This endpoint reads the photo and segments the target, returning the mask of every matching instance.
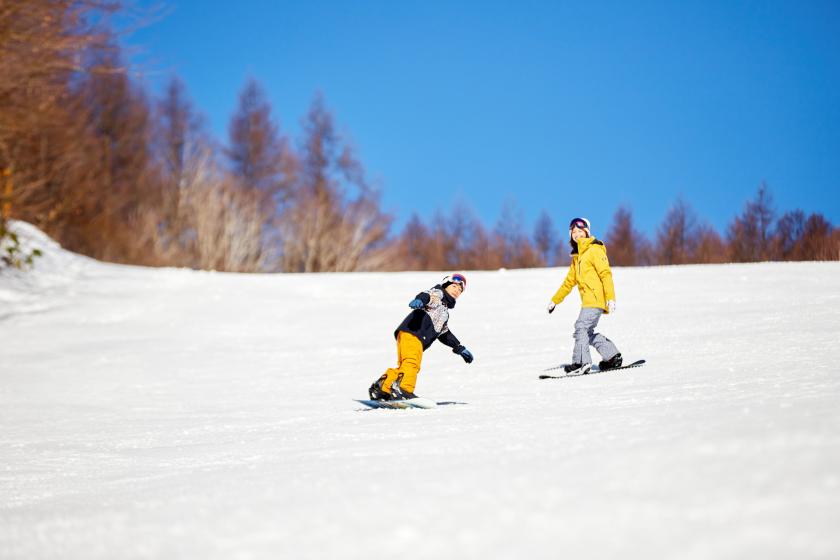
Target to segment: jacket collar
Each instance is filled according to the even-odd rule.
[[[581,254],[585,252],[590,246],[595,245],[604,245],[601,241],[594,237],[590,236],[591,237],[581,238],[577,243],[577,247],[572,251],[571,255]]]
[[[584,252],[597,240],[593,237],[586,237],[578,240],[578,252],[582,254]]]
[[[445,289],[443,289],[441,285],[437,285],[436,288],[441,290],[442,294],[442,300],[444,304],[447,308],[451,309],[455,307],[456,301]]]

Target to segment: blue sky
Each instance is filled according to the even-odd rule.
[[[376,2],[168,1],[163,16],[127,38],[151,92],[157,92],[172,73],[181,76],[215,136],[224,142],[239,93],[248,77],[255,77],[266,89],[282,131],[295,136],[315,92],[322,91],[342,131],[351,140],[369,175],[382,187],[384,208],[395,213],[399,228],[413,211],[427,218],[459,201],[471,206],[487,226],[494,225],[506,200],[516,202],[528,232],[542,208],[548,210],[561,230],[574,215],[588,216],[601,236],[621,203],[632,208],[638,229],[652,234],[678,195],[691,204],[700,218],[721,231],[766,180],[779,210],[799,209],[821,212],[836,225],[840,219],[840,2],[797,1],[689,2]]]

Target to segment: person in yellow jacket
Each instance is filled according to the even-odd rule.
[[[605,244],[591,235],[590,222],[584,218],[574,218],[569,224],[569,236],[572,249],[570,268],[563,283],[551,299],[547,308],[549,313],[553,312],[556,305],[561,303],[576,284],[580,293],[582,307],[574,328],[574,346],[572,363],[563,367],[567,374],[587,374],[592,367],[589,346],[594,346],[603,359],[599,364],[601,371],[622,366],[622,356],[612,341],[595,331],[602,313],[615,313],[616,301],[614,285]]]
[[[412,310],[394,332],[397,343],[398,364],[396,368],[390,368],[368,389],[371,400],[400,400],[417,398],[414,392],[424,352],[437,339],[470,364],[474,358],[472,354],[451,331],[448,324],[450,312],[455,306],[457,300],[466,289],[466,277],[460,273],[455,273],[445,277],[441,283],[428,290],[418,293],[408,305]]]

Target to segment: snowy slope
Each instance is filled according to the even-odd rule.
[[[53,245],[31,275],[0,275],[0,558],[371,558],[395,554],[402,558],[840,558],[840,367],[835,353],[840,334],[840,263],[771,264],[614,269],[620,307],[600,325],[629,359],[648,358],[645,368],[556,381],[537,380],[543,369],[568,359],[578,303],[574,294],[549,317],[544,306],[566,272],[559,269],[468,273],[470,285],[451,316],[451,328],[477,357],[470,366],[438,343],[426,353],[416,392],[424,396],[470,403],[431,410],[367,411],[353,401],[396,358],[392,330],[407,312],[410,297],[441,279],[442,273],[279,275],[243,275],[114,266],[71,255]],[[39,233],[18,222],[29,237]]]

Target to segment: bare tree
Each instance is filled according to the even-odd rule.
[[[632,212],[627,208],[621,205],[615,213],[611,227],[607,235],[606,240],[611,264],[619,266],[633,266],[642,264],[642,248],[643,240],[642,235],[633,228]]]
[[[429,230],[417,214],[413,213],[403,229],[396,244],[398,248],[396,258],[398,262],[392,262],[388,268],[392,270],[429,270],[429,253],[430,235]]]
[[[693,211],[688,203],[680,197],[673,205],[666,215],[659,229],[657,236],[656,259],[658,264],[685,264],[691,262],[696,245],[696,219]]]
[[[430,234],[429,241],[427,245],[427,261],[429,270],[446,270],[450,268],[451,259],[454,252],[454,243],[451,235],[452,225],[448,223],[449,221],[442,211],[439,210],[435,212],[430,225]]]
[[[473,210],[463,201],[458,201],[452,208],[450,214],[442,223],[442,238],[439,243],[443,250],[444,265],[447,270],[453,270],[475,268],[479,263],[480,255],[476,255],[476,245],[483,242],[484,231]]]
[[[264,272],[271,261],[264,248],[262,237],[262,227],[266,220],[265,212],[257,192],[244,190],[232,181],[226,181],[222,183],[198,183],[189,202],[194,210],[195,240],[199,268],[239,272]]]
[[[840,228],[833,228],[830,239],[828,241],[829,245],[828,247],[829,251],[826,256],[826,260],[840,260]]]
[[[747,202],[741,215],[735,218],[728,228],[728,240],[731,260],[735,262],[754,262],[769,259],[770,255],[772,233],[771,229],[774,217],[772,197],[766,184],[762,183],[757,192],[755,199]]]
[[[723,263],[728,261],[726,244],[718,233],[710,225],[702,225],[697,228],[696,235],[696,242],[692,258],[692,262],[705,264],[712,263]]]
[[[19,217],[33,221],[48,214],[50,205],[44,199],[58,199],[45,195],[45,183],[63,174],[57,170],[70,160],[57,161],[57,144],[64,139],[62,132],[74,128],[68,100],[68,84],[75,73],[86,70],[81,62],[82,54],[96,44],[100,46],[110,15],[121,7],[118,1],[28,0],[0,2],[0,90],[0,175],[4,179],[0,189],[0,220],[5,220],[14,213]]]
[[[204,128],[203,119],[197,112],[182,80],[177,75],[170,78],[163,96],[157,103],[157,124],[156,151],[173,189],[182,184],[189,160],[199,157],[206,157],[206,148],[212,144]]]
[[[525,268],[539,266],[543,264],[523,229],[521,213],[513,199],[508,199],[503,205],[500,216],[494,229],[494,233],[498,244],[502,267],[513,268]]]
[[[301,149],[301,168],[290,199],[289,206],[282,216],[283,238],[283,270],[307,272],[346,270],[384,266],[383,259],[374,255],[383,250],[392,218],[380,210],[378,194],[366,181],[363,168],[349,144],[345,143],[335,130],[332,114],[327,110],[322,96],[317,94],[303,125],[304,137]]]
[[[534,246],[541,261],[544,266],[553,266],[557,249],[558,235],[550,215],[547,211],[543,210],[537,220],[535,227],[533,236],[534,240]]]
[[[281,202],[288,198],[294,181],[297,163],[286,138],[280,134],[279,129],[271,114],[271,106],[259,84],[252,78],[246,84],[240,95],[238,108],[230,123],[228,156],[232,165],[233,173],[245,188],[259,191],[269,198]]]
[[[77,96],[83,100],[89,119],[88,126],[99,147],[89,162],[99,170],[95,194],[94,214],[90,218],[95,226],[86,245],[78,250],[105,260],[127,263],[127,255],[133,245],[133,234],[127,226],[128,217],[147,205],[161,205],[158,176],[151,150],[152,127],[150,107],[144,93],[129,80],[116,47],[94,51],[91,66],[95,69],[80,80]]]
[[[800,240],[797,244],[796,253],[800,260],[840,260],[840,246],[831,224],[820,214],[811,214],[806,221]]]
[[[805,231],[806,216],[802,210],[796,210],[787,212],[781,216],[776,225],[775,231],[773,252],[774,258],[785,260],[797,260],[796,251],[799,247]]]
[[[341,218],[334,233],[336,244],[326,246],[326,261],[333,263],[329,270],[342,272],[383,269],[387,264],[387,260],[391,254],[390,246],[386,243],[392,218],[383,214],[380,209],[378,193],[372,190],[365,190],[354,199],[345,204],[341,213]]]
[[[195,184],[197,168],[215,167],[214,154],[212,143],[204,129],[203,119],[196,111],[183,83],[178,77],[171,77],[162,98],[157,102],[155,139],[154,144],[161,175],[162,207],[158,213],[160,223],[156,225],[161,237],[176,247],[158,247],[167,256],[182,255],[186,258],[190,251],[188,246],[191,224],[185,214],[186,188]]]

